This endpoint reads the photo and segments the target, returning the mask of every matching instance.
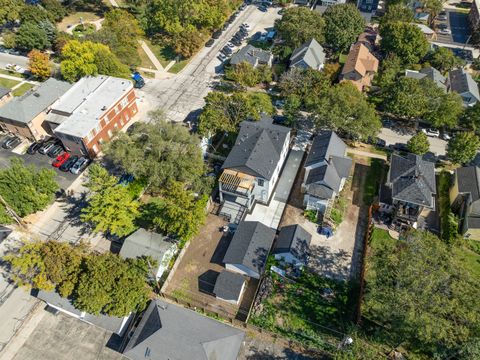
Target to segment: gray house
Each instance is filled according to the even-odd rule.
[[[406,224],[406,225],[416,227],[417,222],[420,215],[424,209],[435,210],[435,196],[436,192],[435,169],[434,163],[424,160],[420,156],[410,153],[404,156],[395,153],[391,155],[390,166],[385,185],[381,188],[380,199],[380,210],[393,213],[393,222],[399,225]]]
[[[243,275],[233,272],[227,270],[223,270],[218,276],[215,283],[213,292],[217,298],[229,302],[233,304],[238,305],[245,289],[246,281]]]
[[[346,180],[349,176],[352,165],[352,159],[346,156],[347,146],[338,136],[334,131],[324,131],[315,137],[304,165],[305,171],[304,179],[302,185],[302,190],[304,194],[304,205],[307,210],[316,210],[322,213],[326,213],[331,207],[335,198],[343,188]]]
[[[177,250],[177,245],[169,238],[163,235],[140,228],[130,235],[125,239],[120,252],[119,255],[124,258],[135,258],[145,256],[149,256],[158,262],[158,267],[154,270],[156,280],[161,279],[160,278],[167,267],[169,262]]]
[[[282,260],[295,266],[305,266],[308,261],[309,251],[312,235],[300,225],[296,224],[283,227],[280,232],[275,244],[273,252],[277,260],[284,259]]]
[[[236,360],[244,338],[244,332],[240,330],[199,314],[191,310],[158,300],[153,300],[146,310],[123,351],[124,356],[132,360],[193,360]]]
[[[251,45],[247,45],[241,49],[231,57],[230,62],[231,65],[236,65],[245,62],[250,63],[253,67],[257,67],[259,65],[265,65],[271,67],[273,59],[273,54],[269,51],[258,48]]]
[[[290,58],[290,68],[300,68],[302,69],[309,68],[317,70],[321,70],[324,66],[325,60],[325,53],[323,48],[313,37],[311,40],[305,43],[296,49],[294,51]]]
[[[459,94],[462,98],[463,102],[465,106],[473,106],[476,102],[480,101],[480,95],[478,85],[471,75],[463,69],[456,69],[450,71],[448,77],[448,89]]]
[[[269,116],[262,115],[261,121],[243,121],[240,126],[240,130],[234,145],[223,165],[223,172],[219,180],[220,200],[223,204],[220,213],[228,217],[230,221],[238,224],[244,212],[251,210],[256,202],[267,204],[270,200],[287,156],[290,142],[290,128],[273,124],[273,120]]]
[[[419,71],[411,70],[405,70],[405,76],[411,78],[417,79],[419,80],[424,79],[428,79],[432,80],[435,84],[446,92],[447,90],[447,79],[436,69],[432,67],[423,68]]]
[[[269,254],[275,237],[276,231],[266,226],[259,222],[253,221],[242,221],[239,225],[231,241],[224,257],[223,262],[227,270],[254,278],[259,279],[264,272],[267,259]]]

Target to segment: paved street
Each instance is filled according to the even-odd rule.
[[[7,64],[13,64],[18,65],[24,68],[28,68],[28,58],[24,56],[10,55],[12,54],[2,53],[0,51],[0,68],[5,68]]]
[[[204,98],[211,90],[211,83],[218,74],[222,73],[223,69],[221,62],[217,58],[219,51],[232,37],[242,23],[246,22],[252,25],[251,34],[262,31],[273,26],[275,19],[279,18],[278,12],[279,8],[269,8],[267,13],[260,12],[256,7],[251,5],[245,9],[215,43],[211,48],[204,47],[178,75],[169,74],[167,78],[159,80],[147,79],[145,87],[137,92],[144,111],[160,108],[164,110],[169,120],[178,122],[182,122],[189,114],[200,109],[204,106]]]
[[[381,133],[377,136],[381,139],[385,140],[387,145],[392,145],[396,143],[406,143],[412,136],[412,134],[401,134],[389,128],[382,128]],[[430,147],[431,152],[437,155],[445,155],[447,142],[439,138],[429,137]]]

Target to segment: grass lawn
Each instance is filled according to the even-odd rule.
[[[345,63],[347,59],[348,54],[340,54],[339,57],[339,62],[341,65],[345,64]]]
[[[156,70],[156,68],[154,65],[150,60],[150,59],[140,45],[139,45],[137,49],[137,51],[141,61],[140,66],[141,67]]]
[[[385,168],[383,160],[372,158],[370,161],[370,168],[368,171],[367,176],[365,180],[365,185],[364,194],[363,198],[365,205],[369,205],[373,203],[374,198],[377,194],[379,189],[380,181],[382,181],[383,175]]]
[[[383,229],[378,228],[374,228],[374,229],[371,236],[369,244],[371,248],[375,249],[381,246],[383,246],[383,244],[394,244],[397,240],[393,238],[389,235],[388,231]]]
[[[188,63],[188,60],[182,60],[182,61],[175,63],[168,71],[168,72],[176,74],[180,72]]]
[[[93,12],[76,12],[64,18],[61,22],[57,24],[57,28],[62,31],[66,31],[68,26],[70,25],[72,26],[76,25],[80,23],[80,17],[85,22],[95,21],[101,18],[98,15]]]
[[[10,80],[12,79],[1,78],[0,76],[0,85],[1,87],[10,88],[10,89],[14,87],[16,85],[20,83],[20,81]]]
[[[13,96],[20,96],[22,95],[32,88],[33,88],[34,85],[27,83],[25,83],[13,91]]]
[[[175,55],[173,51],[172,50],[157,43],[154,43],[147,39],[144,39],[145,42],[160,62],[163,67],[166,67],[171,61],[175,60]]]
[[[475,277],[480,278],[480,254],[477,253],[469,249],[465,246],[460,246],[455,249],[456,254],[458,258],[464,265]]]
[[[20,73],[14,72],[9,71],[4,69],[0,69],[0,74],[3,74],[15,77],[19,77],[17,78],[22,79],[29,77],[28,76]]]

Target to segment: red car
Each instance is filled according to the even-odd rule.
[[[58,168],[59,167],[66,161],[70,158],[70,153],[66,152],[63,153],[59,155],[58,156],[52,164],[53,166]]]

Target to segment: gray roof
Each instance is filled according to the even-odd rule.
[[[11,93],[11,89],[4,87],[0,86],[0,99],[7,95]]]
[[[347,148],[346,144],[341,140],[335,132],[331,131],[325,131],[318,134],[313,141],[307,158],[304,166],[306,167],[317,164],[329,159],[333,155],[343,157]]]
[[[15,98],[4,106],[0,108],[0,118],[3,118],[22,123],[28,123],[33,120],[36,116],[45,111],[63,94],[73,86],[69,83],[50,78],[37,87],[29,91],[20,97]]]
[[[331,188],[323,184],[313,183],[306,186],[305,193],[312,196],[322,199],[331,199],[334,194],[334,190]]]
[[[213,293],[218,297],[227,300],[233,300],[237,301],[240,297],[242,288],[245,282],[245,278],[241,274],[228,271],[224,269],[218,276],[214,288]]]
[[[480,95],[478,85],[471,75],[463,69],[456,69],[449,72],[449,80],[451,91],[457,92],[457,93],[461,94],[469,92],[477,101],[480,101]]]
[[[254,66],[261,64],[268,64],[272,60],[273,56],[271,52],[255,47],[251,45],[247,45],[241,49],[230,58],[230,64],[235,65],[239,64],[243,62],[247,62]]]
[[[302,261],[306,261],[308,257],[309,253],[309,249],[312,235],[300,225],[297,224],[295,225],[286,226],[281,229],[274,248],[274,253],[282,253],[289,252],[298,259]]]
[[[156,260],[160,263],[167,251],[176,245],[171,239],[163,235],[140,228],[126,238],[123,244],[119,255],[124,258],[135,258],[145,256],[149,256]]]
[[[423,160],[420,156],[410,153],[405,156],[394,154],[391,157],[391,161],[389,177],[389,183],[392,190],[392,198],[398,200],[432,208],[434,207],[434,196],[436,193],[434,163]]]
[[[325,60],[325,53],[323,48],[313,37],[311,40],[305,43],[296,49],[293,53],[290,58],[290,67],[299,67],[304,68],[309,67],[318,70],[324,64]]]
[[[459,193],[464,194],[469,194],[471,203],[471,205],[468,210],[468,215],[473,214],[480,215],[480,168],[476,166],[469,166],[455,169],[456,181],[458,185],[458,189]]]
[[[148,307],[133,335],[124,350],[123,355],[132,360],[143,360],[147,359],[156,360],[236,360],[244,338],[244,332],[240,330],[199,314],[191,310],[158,300],[153,300]]]
[[[422,68],[420,71],[408,70],[405,71],[405,76],[407,77],[414,78],[420,80],[426,78],[432,80],[439,87],[445,90],[446,92],[446,78],[436,69],[432,67],[428,67],[426,68]]]
[[[229,264],[241,264],[260,275],[263,273],[268,255],[274,240],[276,231],[273,229],[266,226],[259,222],[253,221],[242,221],[239,225],[231,241],[222,263]]]
[[[65,298],[61,297],[58,293],[54,291],[50,292],[41,290],[39,290],[37,294],[37,298],[43,301],[56,307],[81,317],[82,311],[75,308],[72,303],[70,299]],[[121,329],[125,318],[104,315],[104,314],[97,315],[89,314],[88,313],[81,319],[101,328],[114,332],[118,333]]]
[[[289,128],[273,124],[273,120],[269,116],[262,115],[261,121],[243,121],[240,126],[240,130],[236,140],[235,146],[233,147],[223,165],[224,169],[229,168],[238,170],[256,177],[261,177],[270,180],[277,165],[280,159],[282,149],[290,131]]]

